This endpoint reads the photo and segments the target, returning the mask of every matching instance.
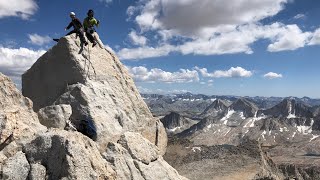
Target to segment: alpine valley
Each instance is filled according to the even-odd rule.
[[[169,143],[164,159],[182,175],[190,179],[287,179],[320,179],[320,100],[306,97],[301,98],[293,97],[252,97],[218,96],[197,95],[189,93],[172,95],[142,94],[143,98],[148,105],[154,116],[160,117],[169,137]]]

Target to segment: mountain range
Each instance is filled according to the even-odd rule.
[[[74,34],[62,38],[33,64],[22,76],[22,92],[20,92],[9,78],[0,73],[0,179],[29,179],[33,180],[58,179],[85,179],[98,180],[102,179],[119,180],[131,179],[136,180],[180,180],[193,179],[197,180],[228,179],[278,180],[287,179],[320,179],[320,111],[319,100],[307,98],[278,98],[194,95],[190,93],[171,95],[140,95],[129,72],[122,64],[115,54],[102,47],[84,47]]]
[[[246,97],[224,95],[226,96],[218,95],[209,95],[186,93],[182,94],[170,94],[166,95],[156,94],[141,94],[144,100],[148,105],[152,113],[156,116],[162,116],[167,114],[172,111],[187,115],[190,117],[203,112],[211,103],[217,99],[223,100],[226,105],[229,105],[233,102],[240,98],[244,98],[255,104],[259,109],[268,109],[278,104],[285,99],[292,99],[305,105],[312,107],[312,113],[319,113],[320,105],[320,99],[315,99],[307,97],[301,97],[303,98],[295,97],[266,97],[258,96],[252,97],[244,96]]]
[[[198,153],[208,153],[207,148],[217,148],[221,150],[218,156],[224,156],[230,149],[239,147],[245,141],[256,141],[264,152],[269,154],[272,161],[279,171],[285,174],[283,179],[287,178],[308,179],[316,179],[320,177],[320,160],[316,157],[320,156],[320,130],[319,126],[320,122],[319,107],[316,103],[318,99],[287,97],[289,98],[279,98],[276,103],[275,98],[260,98],[236,97],[222,96],[222,98],[205,98],[201,95],[184,94],[175,96],[152,96],[160,99],[172,97],[176,110],[179,104],[185,105],[184,101],[193,102],[196,108],[200,101],[207,102],[211,101],[203,111],[192,116],[185,112],[185,107],[181,107],[181,113],[179,120],[188,117],[199,122],[182,131],[172,132],[180,127],[166,126],[174,135],[171,139],[172,143],[169,146],[165,159],[171,162],[168,158],[172,158],[172,154],[178,154],[178,159],[182,160],[195,154],[177,151],[181,146],[185,146]],[[200,163],[202,168],[207,166],[198,161],[192,160],[182,164],[174,160],[171,165],[177,169],[182,171],[185,176],[189,177],[193,174],[187,170],[191,164]],[[212,164],[222,163],[226,165],[220,158],[203,157],[207,163]],[[150,97],[146,100],[147,104],[152,101],[152,105],[156,104],[156,100],[150,101]],[[260,105],[275,104],[267,108]],[[162,106],[169,107],[161,112],[170,111],[170,106]],[[166,116],[166,122],[170,121],[170,117]],[[241,161],[241,162],[249,166],[250,163]],[[192,109],[192,103],[190,103],[188,108]],[[210,178],[202,176],[205,180]],[[223,170],[230,171],[227,167]],[[256,104],[257,101],[261,104]],[[183,142],[188,142],[187,145]],[[178,125],[180,123],[174,122]]]

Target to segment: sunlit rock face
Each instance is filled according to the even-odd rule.
[[[79,40],[72,35],[60,39],[57,45],[53,46],[50,50],[37,60],[35,64],[22,76],[24,97],[9,79],[1,74],[0,75],[0,179],[86,179],[98,180],[103,179],[163,179],[182,180],[186,179],[178,174],[176,170],[163,160],[162,156],[165,152],[167,143],[167,137],[165,129],[159,119],[153,117],[137,90],[130,75],[115,55],[105,49],[98,47],[81,47]]]

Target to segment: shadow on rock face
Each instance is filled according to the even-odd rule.
[[[81,120],[79,130],[81,133],[87,136],[93,140],[95,141],[97,138],[97,130],[94,122],[92,118],[90,116],[88,117],[87,117],[83,120]]]

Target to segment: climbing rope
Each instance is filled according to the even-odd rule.
[[[88,44],[88,48],[87,50],[88,54],[87,58],[88,62],[88,67],[86,75],[86,78],[92,79],[90,77],[90,65],[92,68],[94,73],[94,77],[96,80],[96,72],[94,67],[91,61],[91,57],[90,53],[91,55],[90,51],[90,47]],[[84,69],[86,72],[86,64],[87,64],[85,61],[85,65]]]
[[[115,56],[112,54],[114,53],[112,53],[106,48],[104,48],[112,57],[115,62]]]
[[[87,57],[85,61],[85,65],[87,65],[87,66],[84,67],[85,75],[87,79],[89,76],[90,70],[90,66],[88,61],[88,66],[87,64],[87,60],[90,61],[90,48],[88,44],[87,51]],[[88,70],[86,70],[86,67],[88,67]]]

